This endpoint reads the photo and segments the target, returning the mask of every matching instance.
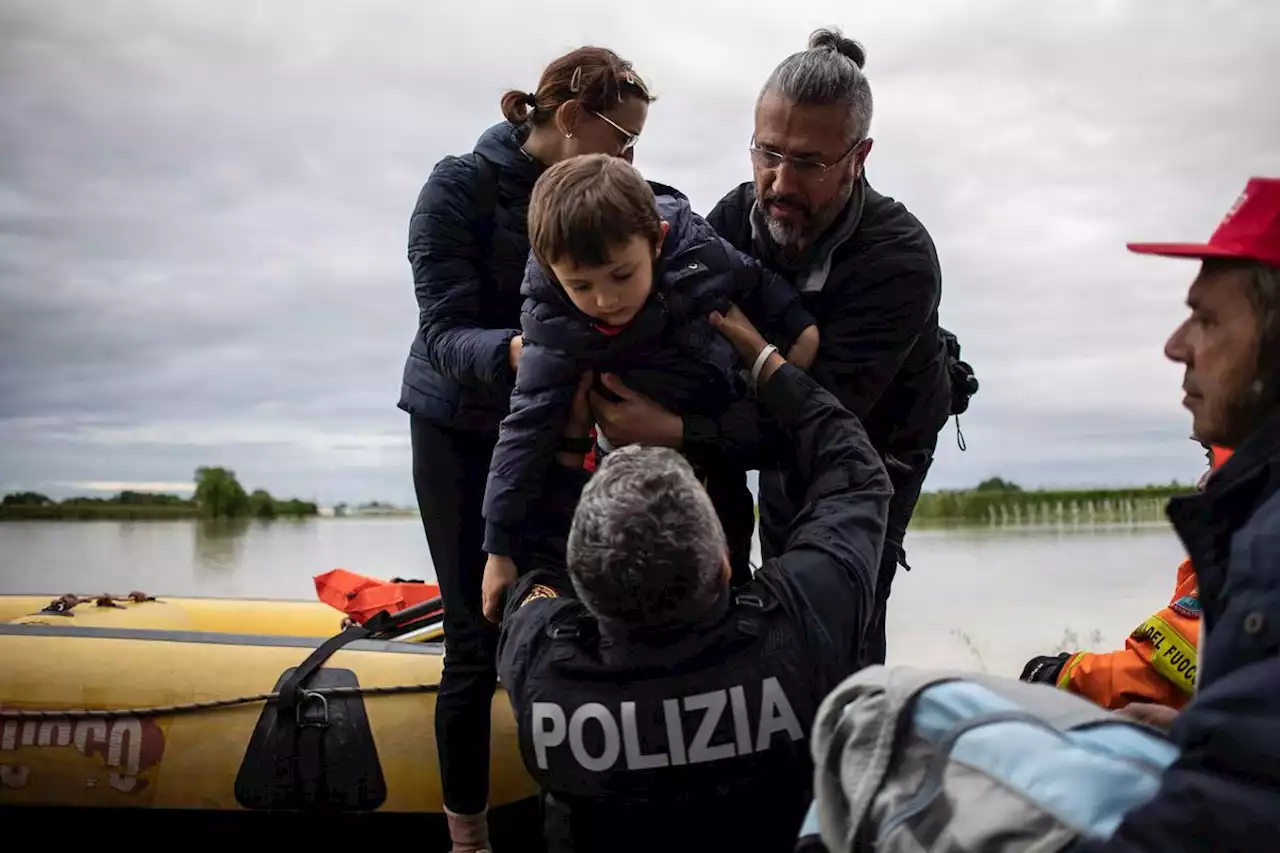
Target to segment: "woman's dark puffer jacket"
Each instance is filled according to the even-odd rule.
[[[482,134],[472,154],[446,157],[437,164],[420,193],[410,222],[408,251],[419,309],[419,327],[404,369],[399,408],[443,426],[472,431],[495,432],[507,411],[515,377],[507,363],[508,343],[518,332],[522,299],[520,289],[528,254],[527,213],[532,187],[545,168],[521,149],[526,130],[505,121]],[[481,215],[476,193],[482,178],[476,155],[488,160],[497,183],[492,217]]]
[[[527,297],[521,318],[524,343],[515,390],[493,455],[484,502],[486,552],[514,557],[519,549],[526,517],[537,499],[580,376],[586,369],[616,373],[627,386],[681,415],[715,415],[744,394],[738,358],[727,340],[712,328],[707,316],[712,310],[725,311],[732,300],[765,332],[790,344],[814,321],[791,285],[734,248],[691,210],[687,198],[672,188],[651,182],[661,216],[670,226],[655,268],[652,294],[638,315],[621,331],[608,335],[574,305],[559,283],[530,256],[523,292]]]

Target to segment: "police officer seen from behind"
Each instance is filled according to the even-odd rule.
[[[807,739],[820,699],[855,668],[857,643],[873,610],[873,583],[883,544],[891,488],[885,469],[859,421],[813,379],[785,362],[735,307],[726,317],[711,315],[714,326],[732,342],[754,382],[772,446],[786,448],[784,464],[805,486],[803,502],[783,551],[731,595],[725,536],[706,492],[683,457],[668,448],[629,446],[609,454],[594,477],[581,471],[581,457],[571,453],[594,421],[587,403],[589,375],[578,389],[561,452],[548,484],[550,504],[574,508],[568,541],[568,581],[558,569],[532,569],[509,590],[498,656],[498,671],[515,710],[523,760],[546,794],[546,836],[552,851],[791,850],[811,795],[813,772]]]

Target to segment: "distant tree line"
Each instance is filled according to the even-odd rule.
[[[923,520],[954,522],[984,522],[1014,514],[1020,518],[1036,518],[1049,514],[1073,517],[1080,513],[1114,516],[1124,514],[1126,507],[1159,505],[1172,496],[1194,491],[1194,487],[1173,482],[1168,485],[1154,485],[1114,489],[1058,489],[1026,490],[1014,483],[997,476],[980,482],[974,489],[937,491],[922,494],[913,517]]]
[[[336,504],[333,508],[334,517],[392,516],[417,515],[417,507],[400,507],[390,503],[375,500],[362,503],[353,507],[344,502]]]
[[[165,493],[123,491],[109,498],[74,497],[56,502],[45,495],[31,491],[6,494],[0,502],[0,519],[58,519],[79,520],[104,519],[226,518],[269,518],[314,516],[319,512],[315,503],[293,498],[278,501],[262,488],[247,494],[231,470],[220,467],[199,467],[195,473],[195,492],[191,499]]]

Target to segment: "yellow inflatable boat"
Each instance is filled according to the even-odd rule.
[[[185,839],[193,827],[216,818],[226,825],[280,827],[284,816],[327,833],[298,842],[329,841],[335,827],[354,828],[365,841],[384,816],[408,827],[418,849],[446,849],[433,717],[443,655],[439,615],[424,605],[344,630],[342,614],[321,602],[135,597],[51,601],[49,596],[0,596],[0,820],[83,818],[99,809],[127,809],[131,826],[139,816],[180,817]],[[539,849],[536,787],[521,763],[510,705],[500,688],[491,709],[490,806],[495,848]]]

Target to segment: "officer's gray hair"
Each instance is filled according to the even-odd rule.
[[[676,452],[667,448],[626,446],[608,454],[581,494],[570,532],[567,553],[569,573],[579,597],[593,614],[618,620],[632,626],[654,626],[696,617],[712,604],[722,588],[726,550],[725,535],[709,497],[687,461]]]
[[[774,70],[762,89],[757,104],[770,92],[776,92],[790,102],[799,105],[817,105],[844,104],[850,109],[851,145],[869,134],[873,108],[871,88],[863,70],[867,53],[861,44],[845,37],[837,27],[816,30],[810,37],[808,49],[793,54],[782,61]]]

